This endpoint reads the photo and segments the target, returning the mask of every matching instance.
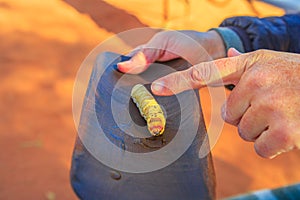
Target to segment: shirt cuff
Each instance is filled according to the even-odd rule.
[[[229,28],[224,27],[220,27],[218,28],[214,28],[209,30],[213,30],[217,32],[221,37],[224,43],[226,50],[226,56],[227,54],[227,50],[232,47],[236,49],[242,53],[246,52],[245,51],[242,40],[240,38],[238,34],[234,31]]]

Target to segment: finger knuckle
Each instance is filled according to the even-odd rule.
[[[273,117],[284,116],[285,116],[287,110],[285,109],[288,108],[291,104],[291,95],[287,95],[286,91],[275,88],[272,88],[272,92],[270,92],[267,96],[265,100],[266,102],[268,99],[269,104],[267,105],[270,110],[271,111],[275,114],[278,114]],[[289,97],[287,102],[287,97]]]
[[[248,134],[249,132],[247,125],[247,123],[243,118],[238,125],[238,131],[239,135],[242,139],[246,141],[253,142],[254,140],[254,138],[253,138]]]
[[[258,155],[264,158],[269,158],[271,156],[269,152],[269,148],[267,143],[265,142],[255,142],[254,147],[255,150]]]
[[[257,91],[260,89],[264,88],[266,85],[266,80],[265,73],[261,70],[259,68],[253,67],[254,68],[249,69],[243,76],[241,80],[243,81],[246,89],[253,91]]]
[[[237,124],[238,124],[236,119],[233,117],[234,115],[232,111],[232,109],[228,108],[228,105],[225,111],[225,113],[223,117],[225,122],[232,125],[237,126]]]
[[[280,127],[274,130],[272,134],[273,138],[277,143],[282,145],[283,148],[287,147],[293,144],[293,135],[289,130],[283,123]]]
[[[201,77],[200,72],[197,68],[193,67],[192,67],[190,71],[190,77],[193,82],[197,82],[201,81]]]
[[[256,60],[260,58],[265,56],[265,55],[269,54],[269,50],[264,49],[261,49],[254,51],[250,53],[249,52],[250,59]]]
[[[235,105],[236,103],[234,99],[235,99],[235,93],[232,93],[228,98],[224,107],[224,111],[223,118],[225,122],[230,124],[236,126],[238,125],[239,121],[236,116],[237,116],[234,110]]]
[[[264,49],[258,49],[260,50],[256,50],[254,53],[254,54],[259,55],[264,55],[268,53],[268,50]]]
[[[209,66],[204,65],[198,66],[197,65],[193,67],[190,70],[190,77],[193,82],[204,82],[206,83],[210,81],[211,77],[211,68],[207,67]]]

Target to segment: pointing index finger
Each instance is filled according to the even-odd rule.
[[[204,62],[194,66],[186,70],[173,73],[159,79],[153,82],[151,87],[154,94],[163,96],[167,96],[175,94],[191,89],[198,89],[202,87],[209,86],[219,86],[227,84],[237,84],[242,75],[247,68],[252,65],[251,57],[249,63],[248,59],[250,54],[243,54],[235,57],[225,58],[213,61],[208,62]]]

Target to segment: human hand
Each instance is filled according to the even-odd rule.
[[[295,148],[300,148],[300,54],[295,54],[271,51],[267,50],[260,50],[242,55],[234,49],[229,49],[228,54],[229,58],[225,58],[209,62],[201,63],[192,67],[187,70],[173,73],[159,79],[152,83],[152,90],[155,95],[169,95],[193,88],[200,88],[206,86],[220,86],[226,84],[234,84],[236,85],[227,100],[222,109],[222,117],[226,122],[238,127],[239,134],[244,140],[254,142],[254,146],[256,151],[261,157],[272,158],[283,152],[289,151]]]
[[[150,64],[156,61],[166,61],[174,59],[181,57],[187,60],[192,64],[201,63],[199,62],[208,61],[219,58],[225,57],[225,48],[222,40],[220,36],[214,31],[205,32],[187,31],[164,31],[158,33],[146,44],[137,48],[130,53],[130,56],[134,56],[128,61],[118,63],[118,69],[122,72],[126,73],[137,74],[142,72],[146,70]]]

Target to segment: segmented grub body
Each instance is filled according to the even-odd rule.
[[[147,123],[148,129],[151,134],[151,135],[156,136],[163,134],[165,128],[166,120],[163,112],[160,106],[151,94],[143,85],[139,84],[137,84],[132,88],[131,92],[131,96],[133,100],[136,104],[142,116],[143,116]]]

